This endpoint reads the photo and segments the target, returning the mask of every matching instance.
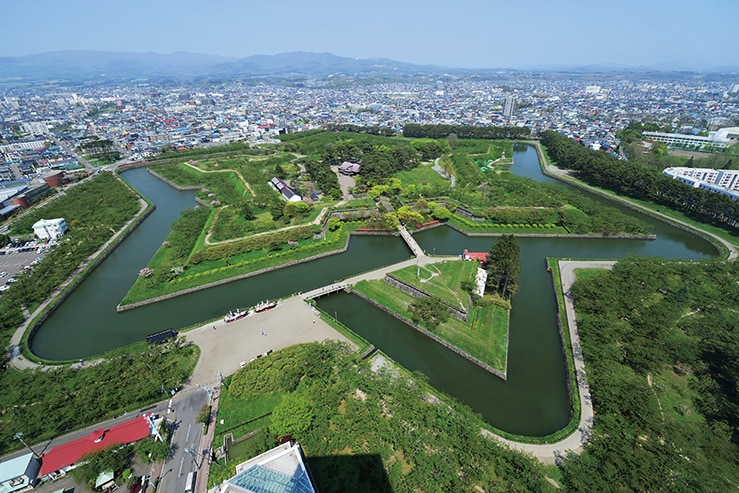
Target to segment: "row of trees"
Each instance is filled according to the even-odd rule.
[[[306,158],[301,161],[301,163],[318,189],[327,197],[337,199],[342,197],[342,194],[336,173],[331,170],[330,166],[325,160],[323,162],[313,159]]]
[[[81,143],[79,145],[80,150],[85,154],[95,159],[108,162],[113,162],[121,158],[121,154],[115,147],[114,142],[108,139],[100,139],[96,136],[91,136]]]
[[[204,260],[219,260],[265,248],[270,249],[274,243],[284,244],[290,241],[296,241],[310,238],[320,230],[320,226],[308,225],[275,232],[270,234],[248,237],[241,240],[213,246],[206,249],[195,252],[190,258],[190,263],[196,264]]]
[[[369,126],[362,126],[345,123],[340,124],[329,124],[326,126],[326,130],[334,132],[345,132],[378,135],[389,137],[395,136],[396,132],[391,128],[387,127]]]
[[[622,161],[606,153],[589,150],[568,137],[552,131],[546,131],[541,133],[541,142],[546,145],[550,156],[562,167],[571,169],[577,172],[579,178],[591,185],[605,188],[638,199],[647,200],[682,211],[701,221],[735,229],[739,224],[739,202],[731,199],[725,195],[695,188],[662,174],[659,170],[637,162]]]
[[[408,123],[403,128],[403,134],[405,137],[420,138],[444,139],[453,134],[459,138],[464,139],[517,139],[528,138],[531,132],[529,128],[525,127],[492,126],[486,127],[466,126],[439,124],[412,124]]]
[[[183,339],[176,339],[164,345],[151,346],[143,350],[133,351],[106,359],[99,363],[81,369],[68,366],[58,367],[52,370],[30,370],[26,371],[4,370],[0,379],[0,407],[3,411],[0,432],[0,453],[4,454],[21,446],[13,435],[21,430],[28,441],[37,443],[81,427],[115,416],[119,416],[125,411],[167,398],[171,389],[176,389],[186,382],[197,360],[197,347],[190,345],[185,347]]]

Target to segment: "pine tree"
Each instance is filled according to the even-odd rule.
[[[520,247],[517,241],[513,235],[504,235],[492,246],[489,254],[488,273],[487,285],[492,287],[504,298],[511,298],[516,292],[518,275],[520,271]]]

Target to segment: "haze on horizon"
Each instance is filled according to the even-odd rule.
[[[455,2],[434,0],[380,1],[353,4],[336,0],[270,2],[173,0],[103,2],[90,0],[35,0],[31,2],[5,2],[2,9],[5,21],[0,32],[0,56],[17,56],[63,50],[80,50],[171,53],[181,51],[239,58],[296,51],[329,52],[340,56],[359,58],[387,58],[405,62],[460,68],[580,67],[585,66],[703,70],[739,66],[739,60],[734,49],[739,2],[735,0],[711,0],[703,2],[680,0],[626,0],[616,3],[575,0],[514,2],[498,0],[462,0]]]

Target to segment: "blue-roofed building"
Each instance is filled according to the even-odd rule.
[[[0,493],[9,493],[34,486],[41,466],[41,461],[31,453],[24,455],[0,463]]]
[[[236,475],[222,483],[220,493],[316,493],[316,489],[305,464],[300,444],[289,442],[278,446],[262,454],[236,466]]]

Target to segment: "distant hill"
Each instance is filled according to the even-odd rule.
[[[238,77],[279,77],[300,76],[323,77],[337,74],[346,75],[369,74],[394,75],[410,75],[422,73],[441,73],[444,69],[436,67],[415,65],[386,59],[359,59],[342,57],[328,53],[293,52],[274,55],[256,55],[241,59],[184,52],[178,52],[170,54],[86,51],[59,51],[16,57],[0,57],[0,81],[22,81],[60,79],[68,80],[154,78],[162,77],[187,79],[209,77],[229,78]]]

